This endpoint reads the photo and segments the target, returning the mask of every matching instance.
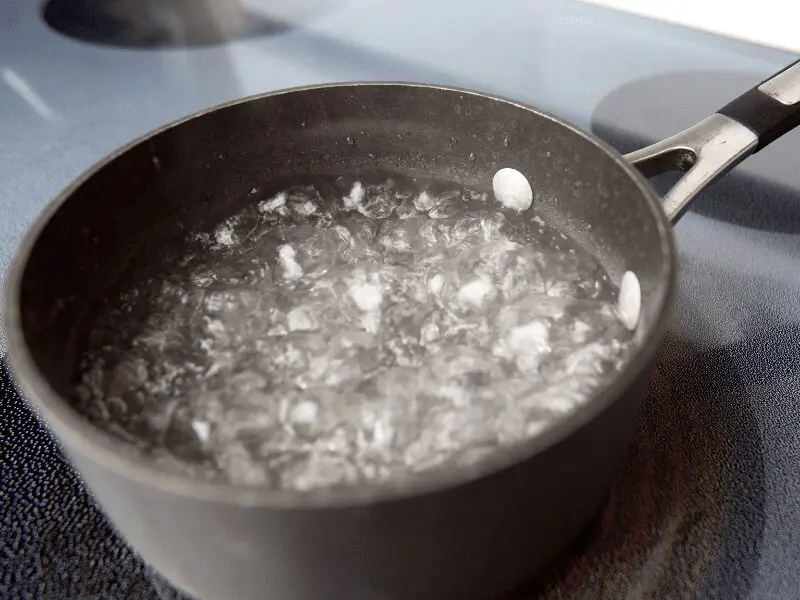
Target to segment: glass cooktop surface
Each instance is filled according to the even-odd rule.
[[[559,0],[452,1],[446,0],[303,2],[287,13],[286,3],[264,0],[203,4],[206,14],[189,14],[183,1],[150,15],[161,3],[122,0],[42,3],[10,0],[0,10],[0,278],[24,230],[55,194],[95,161],[139,135],[189,113],[252,94],[304,84],[352,80],[406,80],[457,85],[512,97],[567,118],[627,151],[687,127],[793,59],[792,54],[578,2]],[[724,180],[704,192],[675,229],[681,262],[679,299],[635,441],[603,510],[583,535],[521,598],[793,599],[800,594],[800,307],[800,134],[793,132],[734,171]],[[12,387],[5,364],[0,370],[0,597],[53,600],[180,598],[180,594],[148,569],[110,527],[54,441]],[[0,327],[0,355],[6,352]]]

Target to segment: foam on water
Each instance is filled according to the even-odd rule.
[[[414,184],[397,177],[374,183],[344,177],[323,186],[296,186],[254,203],[221,223],[214,231],[192,234],[187,254],[165,275],[151,278],[128,290],[96,323],[76,389],[75,405],[97,424],[167,469],[211,480],[298,490],[384,481],[439,466],[471,464],[497,449],[530,439],[578,406],[621,365],[630,335],[614,313],[615,290],[595,260],[538,218],[515,216],[483,193],[440,182]]]

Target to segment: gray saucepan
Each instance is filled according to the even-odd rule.
[[[266,94],[219,106],[171,124],[129,144],[90,169],[50,203],[22,240],[6,278],[5,317],[9,355],[18,384],[64,447],[106,514],[142,557],[179,587],[204,600],[425,600],[498,598],[526,581],[570,543],[597,511],[628,448],[669,317],[676,286],[676,259],[671,228],[698,190],[800,122],[800,67],[796,62],[690,129],[625,157],[595,137],[535,108],[474,91],[404,83],[358,83],[315,86]],[[494,454],[470,470],[433,470],[402,484],[296,493],[202,482],[174,476],[132,458],[70,406],[71,384],[95,309],[105,296],[161,257],[164,248],[192,228],[240,207],[253,187],[266,190],[304,174],[338,174],[380,169],[416,176],[434,176],[484,189],[499,167],[515,167],[535,183],[535,210],[597,257],[615,282],[629,269],[639,277],[643,309],[634,337],[635,352],[618,375],[580,408],[525,445]],[[686,172],[664,199],[658,198],[644,177],[668,170]]]

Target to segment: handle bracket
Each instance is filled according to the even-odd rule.
[[[681,217],[694,197],[701,189],[726,173],[754,151],[758,145],[758,136],[746,126],[726,116],[717,113],[675,135],[624,156],[626,160],[636,167],[648,178],[672,170],[686,173],[663,198],[663,207],[670,221],[674,223]]]

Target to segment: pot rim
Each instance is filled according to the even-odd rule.
[[[665,335],[676,293],[677,257],[672,232],[657,195],[643,176],[613,148],[592,134],[549,113],[504,97],[457,87],[405,82],[361,82],[357,81],[302,86],[253,95],[198,111],[146,133],[102,158],[69,184],[48,204],[25,233],[13,256],[6,276],[4,316],[7,344],[6,358],[21,391],[71,454],[79,454],[125,479],[178,496],[189,496],[197,500],[242,506],[293,509],[344,508],[397,500],[445,491],[494,474],[532,457],[563,441],[596,417],[620,397],[640,376],[655,356]],[[666,285],[657,299],[656,316],[639,347],[616,377],[577,409],[528,441],[494,453],[470,467],[458,469],[437,468],[378,485],[366,484],[335,489],[321,489],[305,492],[202,481],[168,472],[146,462],[138,462],[132,452],[121,451],[110,436],[83,418],[48,383],[36,365],[22,330],[20,301],[21,287],[31,252],[52,217],[80,186],[122,154],[163,132],[228,107],[274,96],[341,87],[361,87],[365,86],[431,89],[482,97],[512,105],[555,123],[580,136],[610,157],[635,183],[655,220],[663,257],[661,279]]]

